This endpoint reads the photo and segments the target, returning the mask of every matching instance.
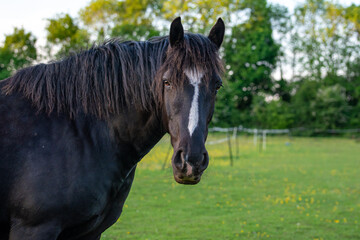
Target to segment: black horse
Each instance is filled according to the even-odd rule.
[[[0,82],[0,239],[25,240],[82,239],[86,240],[99,239],[102,232],[114,223],[119,217],[133,180],[136,165],[167,132],[171,135],[171,140],[174,150],[172,161],[174,177],[179,184],[197,184],[203,172],[208,167],[209,158],[205,147],[208,125],[213,115],[215,96],[222,83],[220,77],[224,69],[218,53],[224,34],[224,23],[220,18],[207,37],[197,34],[185,33],[179,17],[172,22],[169,37],[159,37],[143,42],[122,42],[113,40],[60,61],[36,65],[19,71],[13,76]]]

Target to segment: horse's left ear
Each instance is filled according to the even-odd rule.
[[[208,36],[209,40],[210,39],[219,49],[223,41],[225,30],[225,25],[222,19],[220,18],[219,18],[216,23],[212,28]]]

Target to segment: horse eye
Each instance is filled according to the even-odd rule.
[[[165,80],[163,81],[165,86],[168,87],[172,86],[171,85],[169,81]]]

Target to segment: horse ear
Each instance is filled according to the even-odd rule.
[[[184,30],[181,21],[181,17],[176,17],[178,18],[174,19],[172,23],[171,23],[169,39],[170,41],[170,46],[173,47],[177,46],[182,44],[184,40]]]
[[[225,25],[222,19],[220,18],[219,18],[216,23],[212,28],[208,36],[209,40],[210,39],[219,49],[223,41],[225,30]]]

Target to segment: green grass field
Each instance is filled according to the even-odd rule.
[[[173,178],[169,159],[164,170],[161,169],[169,145],[167,136],[139,163],[134,182],[122,214],[117,223],[103,233],[101,240],[112,239],[183,239],[296,239],[329,240],[360,239],[360,143],[350,139],[340,138],[304,138],[268,137],[266,151],[259,151],[259,147],[254,146],[252,137],[240,136],[238,140],[239,144],[239,156],[234,161],[234,166],[230,167],[227,143],[206,146],[210,156],[210,164],[198,185],[188,186],[177,184]],[[223,138],[222,134],[211,134],[208,141]]]

